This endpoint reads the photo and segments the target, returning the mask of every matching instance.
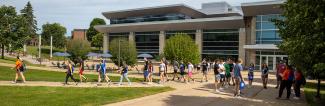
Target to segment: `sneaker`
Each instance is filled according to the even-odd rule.
[[[127,85],[131,86],[133,84],[130,83]]]
[[[215,92],[217,93],[221,92],[217,89],[215,89]]]
[[[16,84],[16,82],[14,81],[10,82],[13,84]]]
[[[79,83],[80,82],[76,82],[75,85],[78,85]]]
[[[219,92],[224,92],[223,88],[219,88]]]
[[[297,100],[301,99],[298,97],[293,97],[293,99]]]

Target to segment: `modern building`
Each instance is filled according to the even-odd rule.
[[[75,29],[70,33],[72,34],[71,38],[74,40],[87,40],[87,35],[86,37],[87,29]]]
[[[245,66],[251,63],[256,64],[256,68],[259,69],[262,63],[266,63],[272,71],[275,69],[276,62],[287,57],[284,53],[280,51],[275,45],[282,41],[278,35],[277,29],[271,19],[275,18],[282,19],[280,5],[285,1],[280,0],[276,1],[268,1],[260,2],[242,3],[241,6],[232,6],[225,2],[203,3],[201,9],[196,9],[183,4],[144,8],[116,11],[103,12],[102,14],[111,21],[109,25],[101,25],[95,26],[95,29],[101,32],[105,33],[103,46],[104,48],[104,52],[108,52],[109,41],[117,37],[124,37],[130,40],[135,40],[138,53],[143,53],[158,54],[163,52],[165,41],[176,33],[186,33],[191,36],[198,46],[203,58],[228,58],[226,57],[243,58]]]

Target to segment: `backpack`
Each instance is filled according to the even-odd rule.
[[[27,68],[25,63],[22,64],[23,69],[22,67],[23,71],[27,71]]]

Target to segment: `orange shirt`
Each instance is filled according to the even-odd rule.
[[[18,58],[16,62],[15,64],[16,64],[15,68],[18,69],[22,66],[22,63]]]
[[[289,79],[290,71],[289,69],[285,69],[285,71],[283,73],[282,80],[288,80]]]

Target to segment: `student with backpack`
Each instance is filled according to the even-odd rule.
[[[275,99],[280,99],[282,95],[284,89],[288,90],[287,91],[287,95],[286,99],[289,100],[291,92],[291,90],[292,80],[289,78],[293,76],[290,74],[294,72],[292,72],[293,70],[291,66],[287,66],[286,64],[286,68],[283,73],[280,73],[280,75],[282,79],[280,86],[279,93],[278,97]]]
[[[219,68],[220,61],[216,59],[215,62],[214,66],[213,67],[214,74],[215,78],[215,91],[218,92],[221,90],[217,90],[221,87],[220,86],[219,82],[222,82],[220,80],[221,78],[219,73],[220,67]]]
[[[277,84],[275,88],[277,89],[282,81],[282,78],[280,74],[283,74],[284,70],[285,72],[286,66],[283,60],[280,60],[280,61],[276,68],[278,70],[276,72]]]
[[[179,79],[178,73],[179,63],[175,60],[174,59],[173,66],[174,71],[172,80],[174,81],[174,80],[177,76],[178,81]]]
[[[267,66],[268,65],[264,63],[263,65],[262,63],[261,76],[263,84],[263,88],[266,89],[267,89],[268,76],[269,70]]]
[[[68,62],[66,74],[65,84],[63,85],[68,85],[68,81],[69,77],[74,81],[77,86],[78,84],[77,80],[75,80],[73,76],[74,68],[71,63],[72,62],[68,60],[67,64]]]
[[[128,81],[129,85],[131,85],[131,81],[129,80],[127,75],[128,73],[128,67],[126,63],[124,62],[123,61],[123,66],[121,71],[121,75],[119,85],[118,83],[119,87],[121,85],[124,78]]]
[[[145,63],[144,66],[143,70],[144,80],[142,81],[146,82],[147,80],[148,73],[149,61],[148,62],[147,58],[144,58]]]
[[[248,74],[249,86],[247,87],[251,87],[252,85],[253,80],[254,76],[254,65],[252,62],[248,68],[248,72],[249,70]]]
[[[295,97],[292,98],[299,100],[301,95],[299,94],[301,94],[300,91],[301,85],[305,85],[306,81],[304,75],[303,77],[303,73],[299,70],[297,70],[294,72],[295,80],[294,87],[295,85],[294,89],[295,93]]]
[[[224,63],[225,73],[226,79],[225,83],[225,87],[228,88],[230,85],[231,76],[230,71],[230,67],[229,63],[230,65],[230,60],[227,60],[225,64]]]
[[[106,73],[106,63],[104,59],[102,61],[101,59],[100,68],[101,73],[103,80],[104,78],[109,85],[111,81],[110,79]]]
[[[243,80],[241,73],[241,72],[243,69],[242,64],[241,66],[242,62],[241,64],[242,60],[240,59],[239,58],[234,67],[234,72],[235,86],[235,90],[234,95],[235,97],[239,97],[240,95],[241,90],[240,88],[240,84]]]
[[[23,73],[26,69],[25,67],[26,67],[22,59],[18,56],[17,57],[17,58],[14,69],[16,70],[15,78],[13,82],[11,83],[17,83],[17,80],[20,75],[23,81],[22,83],[25,83],[26,82],[25,77]]]
[[[180,68],[180,73],[181,77],[180,81],[182,81],[183,80],[186,84],[185,71],[185,64],[182,62],[181,61]]]

